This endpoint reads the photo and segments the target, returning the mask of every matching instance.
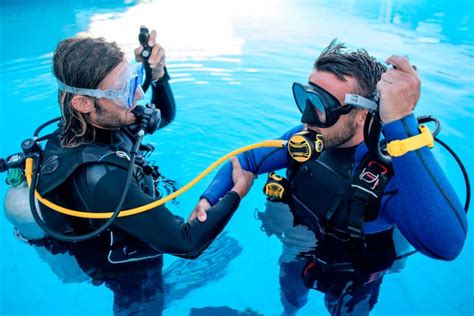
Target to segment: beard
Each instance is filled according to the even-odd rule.
[[[353,112],[348,113],[349,118],[346,124],[341,125],[340,127],[336,127],[337,123],[331,127],[323,129],[311,126],[311,128],[319,133],[323,136],[323,140],[324,148],[326,149],[338,147],[344,144],[352,139],[356,135],[357,131],[357,127],[355,119],[355,111],[351,111]]]
[[[104,129],[118,129],[124,126],[129,125],[126,118],[126,113],[123,112],[127,110],[125,108],[124,111],[109,111],[102,107],[96,99],[95,104],[94,104],[96,112],[95,124],[99,126]]]

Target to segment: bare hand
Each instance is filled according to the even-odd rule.
[[[238,193],[241,199],[247,194],[255,178],[255,175],[249,171],[243,170],[237,158],[233,157],[231,161],[233,169],[232,174],[234,185],[231,191]]]
[[[415,106],[420,96],[420,89],[421,83],[417,72],[410,64],[406,58],[399,56],[391,56],[385,62],[395,67],[389,69],[382,75],[381,79],[377,84],[377,89],[380,94],[380,117],[385,124],[402,118],[407,115],[412,113]]]
[[[233,167],[232,176],[234,185],[231,191],[235,191],[241,199],[247,194],[253,182],[255,175],[248,171],[243,170],[237,158],[233,157],[231,161]],[[201,199],[194,209],[191,213],[188,222],[192,221],[196,218],[201,222],[206,221],[207,217],[207,210],[212,207],[209,202],[205,199]]]
[[[198,221],[202,222],[206,221],[207,217],[207,213],[206,212],[211,206],[209,202],[205,199],[201,199],[189,216],[188,223],[196,218],[198,219]]]
[[[150,56],[148,61],[152,70],[153,76],[153,80],[157,80],[164,76],[164,69],[166,62],[165,51],[163,47],[158,43],[156,43],[156,38],[157,34],[155,30],[150,32],[148,44],[152,49]],[[141,57],[141,53],[143,50],[143,46],[141,45],[134,50],[135,58],[137,62],[143,62],[143,58]]]

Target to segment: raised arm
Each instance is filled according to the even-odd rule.
[[[384,215],[397,225],[401,232],[416,249],[431,257],[446,260],[453,260],[460,253],[466,237],[467,227],[466,215],[457,196],[430,150],[426,147],[418,149],[397,157],[393,157],[394,177],[392,181],[398,192],[386,205],[382,210]],[[380,102],[380,116],[384,123],[383,132],[388,141],[405,139],[419,134],[417,122],[412,113],[420,95],[420,79],[415,68],[410,65],[407,59],[399,56],[390,56],[386,62],[394,67],[385,72],[377,85],[381,97]]]
[[[176,107],[174,98],[172,90],[170,85],[168,81],[170,77],[168,74],[166,67],[164,67],[164,75],[158,80],[152,83],[151,87],[152,89],[152,98],[151,103],[155,105],[160,110],[161,114],[161,122],[159,128],[163,128],[169,124],[174,120],[176,112]]]
[[[402,156],[393,158],[394,177],[392,181],[398,191],[387,203],[384,214],[391,222],[395,223],[402,233],[415,248],[426,255],[436,259],[453,260],[461,251],[466,237],[467,227],[467,221],[465,212],[454,190],[431,152],[426,146],[418,150],[409,152]],[[409,115],[400,120],[384,125],[384,135],[388,141],[407,138],[419,134],[417,122],[413,115]]]
[[[155,29],[150,33],[148,46],[153,47],[148,61],[152,70],[153,81],[151,85],[152,93],[151,103],[155,105],[161,112],[161,122],[159,128],[163,128],[172,122],[175,116],[176,110],[175,101],[169,82],[170,77],[166,68],[166,58],[164,49],[156,40],[157,35]],[[138,62],[143,62],[141,55],[143,48],[141,45],[134,50],[135,58]]]

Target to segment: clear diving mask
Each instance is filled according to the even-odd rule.
[[[104,98],[114,100],[121,100],[126,107],[128,108],[132,107],[135,101],[137,89],[141,89],[144,77],[144,71],[143,64],[138,64],[135,66],[130,66],[129,72],[126,72],[125,78],[121,78],[116,81],[120,83],[125,82],[125,85],[119,89],[93,89],[74,87],[65,84],[57,79],[58,89],[65,92],[99,98]]]

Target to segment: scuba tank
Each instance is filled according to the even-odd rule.
[[[46,234],[36,222],[31,212],[29,201],[29,188],[26,182],[25,178],[21,169],[11,169],[8,173],[7,183],[10,187],[7,191],[4,201],[5,218],[17,229],[21,236],[28,240],[33,240],[45,238]],[[38,202],[35,198],[36,205],[38,208]]]

